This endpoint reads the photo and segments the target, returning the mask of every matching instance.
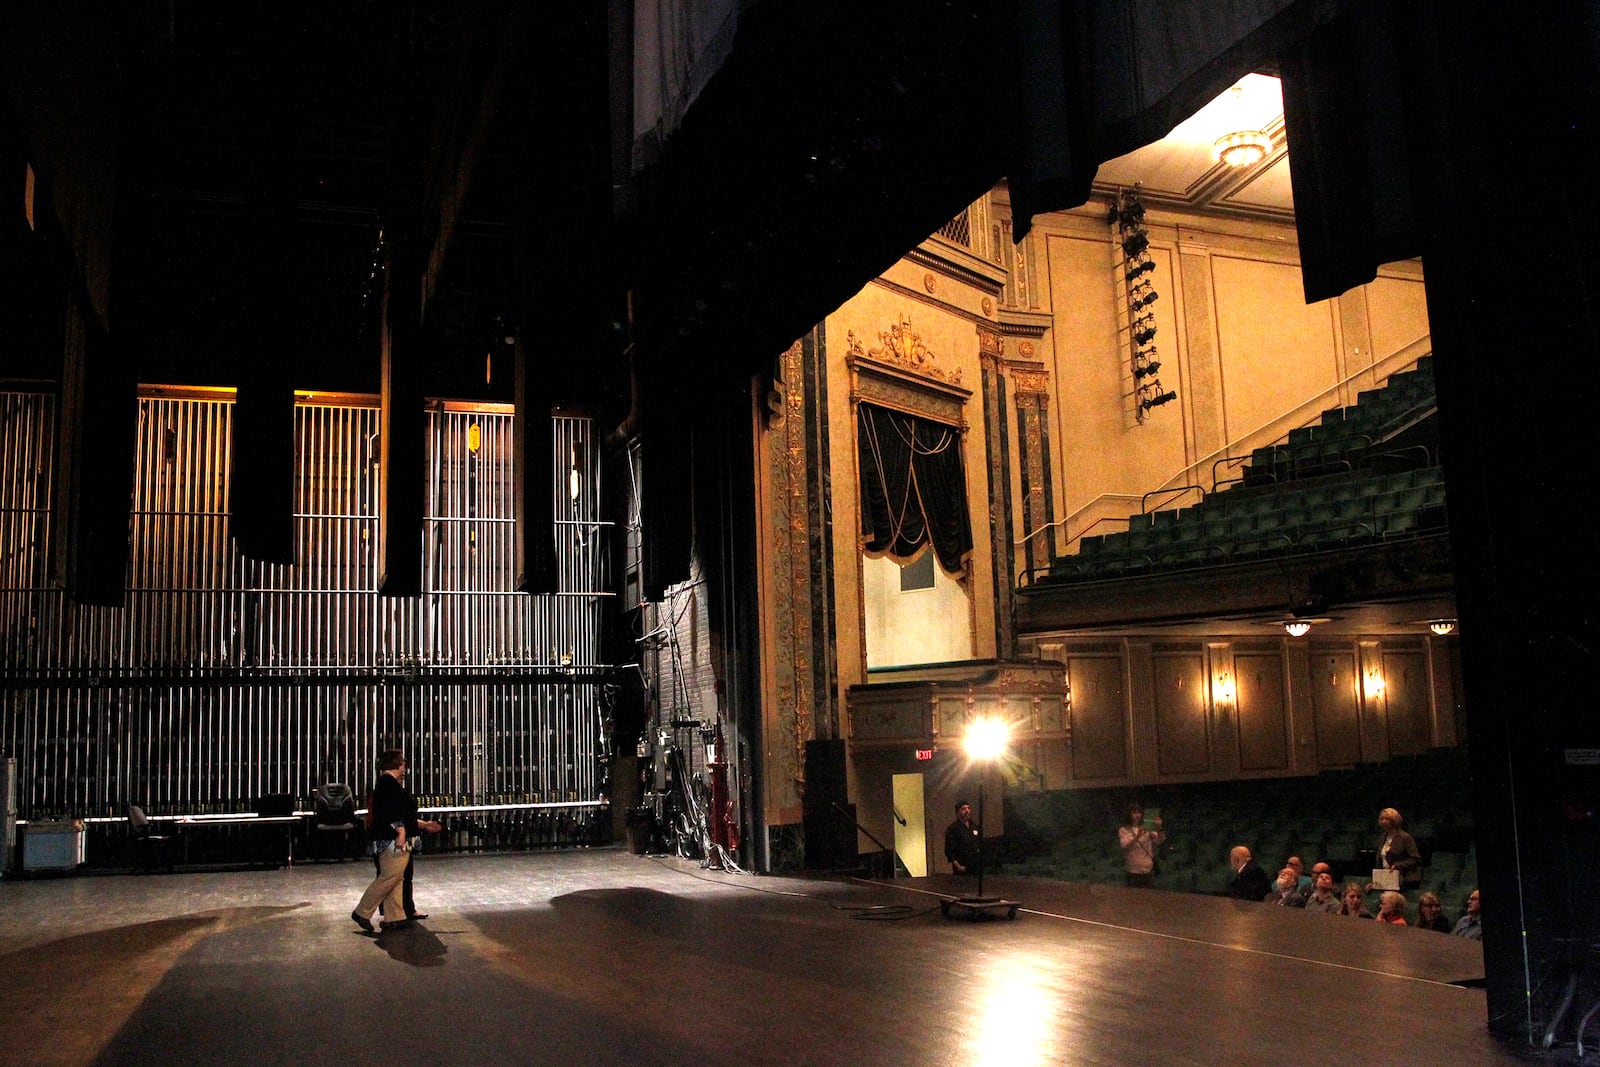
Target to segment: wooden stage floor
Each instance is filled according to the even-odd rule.
[[[1442,935],[1210,897],[1028,879],[986,878],[985,892],[1021,902],[1015,921],[941,918],[939,901],[976,888],[946,876],[880,883],[705,871],[696,862],[609,850],[419,859],[417,902],[431,917],[414,928],[367,936],[347,918],[372,869],[364,863],[302,865],[282,870],[50,878],[0,882],[0,980],[7,991],[0,1064],[554,1064],[1245,1065],[1479,1065],[1528,1062],[1488,1034],[1479,945]]]

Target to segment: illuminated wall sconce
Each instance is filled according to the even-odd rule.
[[[1224,712],[1231,710],[1235,705],[1236,692],[1233,679],[1229,672],[1221,671],[1213,678],[1213,702],[1219,711]]]
[[[1430,622],[1429,627],[1432,633],[1437,636],[1442,637],[1447,636],[1453,632],[1456,628],[1457,623],[1455,619],[1438,619]]]
[[[1386,686],[1385,680],[1380,671],[1374,668],[1367,671],[1365,675],[1364,686],[1365,695],[1369,699],[1375,699],[1383,694]]]

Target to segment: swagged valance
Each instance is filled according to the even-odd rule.
[[[955,576],[962,575],[973,546],[959,428],[929,419],[864,402],[857,404],[862,546],[870,553],[888,555],[900,562],[908,561],[930,542],[942,569]]]

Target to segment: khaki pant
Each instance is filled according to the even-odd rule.
[[[370,919],[381,902],[385,916],[390,921],[397,921],[405,916],[402,897],[402,887],[403,877],[410,859],[410,852],[391,849],[378,853],[378,874],[363,894],[355,910],[357,914]]]

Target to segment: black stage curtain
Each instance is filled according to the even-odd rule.
[[[1164,136],[1170,129],[1245,74],[1267,66],[1289,46],[1341,10],[1346,0],[1158,0],[1016,0],[1012,36],[1016,73],[1011,152],[1007,171],[1018,241],[1028,232],[1034,214],[1083,205],[1099,164]]]
[[[911,559],[930,541],[941,567],[955,576],[963,573],[973,545],[959,429],[933,421],[862,402],[858,407],[858,443],[862,534],[867,552],[885,553],[902,562]]]

